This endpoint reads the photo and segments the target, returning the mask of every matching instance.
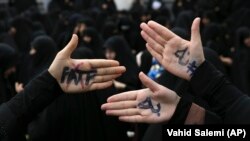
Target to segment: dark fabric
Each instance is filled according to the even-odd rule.
[[[200,96],[201,97],[208,102],[209,105],[213,110],[216,113],[221,117],[224,123],[235,124],[249,124],[250,115],[247,113],[250,113],[250,101],[249,103],[250,98],[244,94],[228,81],[224,75],[216,69],[215,69],[213,65],[212,65],[206,61],[202,64],[201,64],[195,72],[190,82],[192,88],[196,95]]]
[[[17,61],[17,53],[13,48],[6,44],[2,43],[0,45],[0,104],[9,100],[15,93],[14,94],[14,90],[10,77],[12,76],[4,76],[4,72],[8,69],[15,66],[15,65]]]
[[[25,88],[24,91],[19,94],[18,94],[9,101],[5,103],[0,106],[0,124],[1,130],[3,134],[0,135],[2,138],[7,137],[5,138],[12,137],[14,133],[15,134],[16,131],[25,131],[23,129],[27,123],[38,113],[41,111],[57,97],[58,97],[61,91],[60,86],[58,85],[56,80],[50,75],[48,71],[45,71],[39,76],[35,79],[30,82]]]
[[[184,124],[187,116],[189,112],[190,108],[192,104],[192,102],[186,100],[185,101],[182,97],[177,105],[176,110],[172,117],[168,122],[168,124]]]
[[[193,12],[188,10],[189,11],[185,11],[179,12],[181,13],[177,16],[175,26],[181,28],[183,28],[188,34],[189,36],[191,32],[190,33],[190,28],[192,24],[193,19],[194,21],[195,16]]]
[[[31,62],[31,66],[30,70],[29,75],[31,79],[42,72],[43,71],[49,67],[49,66],[52,62],[57,52],[57,48],[56,44],[53,39],[48,36],[44,35],[40,36],[39,36],[34,39],[31,44],[31,48],[34,48],[36,51],[36,53],[32,55],[31,56],[32,61]]]
[[[143,137],[142,141],[153,141],[151,140],[156,141],[162,141],[162,124],[153,124],[151,125],[150,125],[145,133],[144,137]]]
[[[249,54],[250,56],[250,51],[249,47],[246,46],[244,42],[245,39],[250,38],[250,29],[246,27],[242,27],[238,29],[236,33],[236,42],[235,51],[233,54],[233,62],[231,72],[232,82],[242,91],[246,93],[250,94],[250,88],[249,90],[250,80],[249,81],[250,74],[249,76],[250,69],[249,64],[250,66],[250,59]]]
[[[106,48],[110,49],[115,52],[116,56],[114,59],[115,60],[119,61],[120,65],[124,66],[126,67],[126,71],[123,75],[116,79],[116,80],[121,82],[127,84],[127,90],[131,90],[135,89],[139,87],[139,83],[138,76],[139,69],[135,60],[135,58],[132,53],[131,49],[128,45],[126,41],[123,37],[119,36],[114,36],[105,41],[104,46]]]
[[[95,58],[104,58],[104,49],[102,48],[103,42],[103,40],[101,36],[97,30],[94,28],[90,27],[85,29],[82,36],[80,36],[81,43],[80,44],[87,47],[91,50],[93,51]],[[92,39],[89,42],[83,41],[84,37],[89,37]]]
[[[100,109],[101,105],[105,103],[108,97],[116,93],[115,87],[112,87],[101,90],[88,92],[77,94],[64,94],[59,96],[54,102],[47,106],[45,110],[38,115],[31,123],[28,130],[30,137],[30,141],[58,140],[56,141],[73,141],[77,140],[92,141],[97,141],[101,140],[106,141],[127,141],[126,131],[128,130],[130,124],[123,122],[119,121],[117,117],[106,116],[105,112]],[[93,58],[93,53],[89,48],[83,47],[79,47],[72,53],[71,57],[74,59],[88,59]]]
[[[151,67],[152,59],[152,55],[146,50],[145,50],[142,52],[141,59],[140,71],[144,72],[146,75],[148,73]]]
[[[93,53],[92,50],[89,49],[89,48],[82,46],[84,47],[79,47],[73,51],[73,53],[71,55],[72,58],[77,59],[84,59],[82,58],[90,59],[94,59],[95,58]]]

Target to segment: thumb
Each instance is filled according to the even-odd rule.
[[[200,18],[195,18],[192,24],[191,33],[191,41],[192,43],[196,43],[201,44],[200,28]]]
[[[153,92],[157,91],[158,89],[159,91],[159,84],[158,84],[147,76],[142,72],[140,72],[139,75],[139,77],[142,83]]]
[[[77,46],[78,42],[78,36],[75,34],[73,34],[71,39],[67,45],[65,46],[63,50],[61,50],[61,52],[64,58],[65,57],[70,57],[72,53]]]

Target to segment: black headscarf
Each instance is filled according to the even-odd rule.
[[[135,88],[138,86],[138,69],[139,71],[137,64],[129,46],[128,45],[128,44],[124,38],[120,36],[112,36],[114,37],[110,37],[104,44],[104,47],[110,49],[116,53],[116,57],[113,59],[120,62],[120,65],[122,65],[126,67],[126,72],[120,77],[116,79],[119,81],[125,83]]]
[[[100,109],[101,105],[105,103],[108,97],[116,93],[114,87],[111,87],[101,90],[86,92],[74,95],[70,94],[63,94],[58,98],[41,113],[37,119],[32,122],[29,127],[29,131],[30,137],[32,141],[56,140],[61,141],[100,141],[98,140],[107,141],[127,141],[128,139],[126,136],[127,127],[127,123],[121,122],[115,117],[106,116],[105,112]],[[89,49],[85,47],[79,47],[75,49],[71,56],[74,59],[91,59],[94,57],[93,52]]]
[[[11,92],[13,91],[9,89],[11,88],[10,85],[11,85],[8,79],[4,77],[4,72],[8,69],[14,66],[15,66],[17,58],[17,54],[15,50],[13,48],[6,44],[0,43],[0,104],[7,101],[13,96]]]
[[[18,17],[14,18],[10,23],[10,26],[15,28],[16,30],[16,34],[15,32],[14,38],[20,52],[23,53],[28,53],[29,49],[30,41],[31,43],[32,33],[32,24],[30,20],[26,18],[22,17]]]
[[[250,62],[250,56],[249,58],[250,52],[250,48],[245,45],[244,41],[246,38],[250,38],[250,29],[246,27],[242,27],[238,29],[236,33],[236,42],[235,47],[236,45],[235,51],[233,54],[233,61],[231,74],[232,78],[232,80],[236,86],[244,92],[246,93],[250,93],[249,88],[250,81],[249,80],[249,74],[250,66],[249,68]]]
[[[32,72],[34,77],[35,76],[40,73],[45,69],[48,68],[54,58],[57,51],[57,47],[53,39],[48,36],[44,35],[36,37],[33,41],[32,40],[31,47],[33,47],[36,51],[37,52],[33,55],[32,56],[32,63],[31,74]]]
[[[183,11],[177,16],[176,21],[176,25],[175,23],[176,27],[178,27],[183,28],[188,34],[192,33],[190,32],[190,28],[195,17],[194,13],[191,11]]]
[[[90,28],[85,28],[87,29],[83,32],[83,36],[81,38],[82,43],[81,44],[87,47],[92,50],[96,58],[104,58],[104,52],[102,47],[103,41],[102,37],[101,36],[98,31],[94,28],[92,27],[88,27]],[[91,38],[91,41],[90,42],[86,42],[82,39],[86,36],[87,36]]]

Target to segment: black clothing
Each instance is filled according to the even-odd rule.
[[[250,56],[249,58],[250,53],[250,49],[248,48],[244,42],[245,39],[250,38],[250,29],[246,27],[242,27],[238,29],[236,33],[236,44],[235,51],[233,54],[233,62],[231,72],[232,81],[237,87],[238,88],[245,93],[250,94],[249,84],[250,84],[249,78],[250,76],[250,66],[249,68],[250,62]]]
[[[57,52],[57,48],[56,44],[52,38],[48,36],[44,35],[40,36],[39,36],[34,39],[31,44],[31,48],[33,48],[36,50],[35,54],[31,55],[31,59],[32,59],[31,63],[31,67],[30,70],[29,75],[31,79],[42,72],[49,67],[49,66],[52,62]]]
[[[119,61],[120,65],[122,65],[126,67],[126,72],[121,76],[116,79],[116,80],[126,84],[127,86],[125,90],[134,90],[138,88],[140,83],[139,82],[138,76],[139,68],[136,63],[135,58],[132,53],[131,49],[125,39],[121,36],[114,36],[105,41],[104,46],[107,49],[109,49],[115,52],[116,55],[115,56],[114,60],[115,60]]]
[[[175,91],[181,98],[179,103],[178,103],[176,111],[169,122],[166,124],[215,124],[222,123],[221,118],[217,115],[209,110],[211,110],[211,109],[207,103],[207,102],[200,98],[201,97],[196,97],[193,95],[194,91],[192,90],[189,82],[181,79],[175,76],[167,71],[164,71],[161,76],[157,79],[157,82],[166,87],[170,89]],[[204,52],[205,58],[210,62],[219,70],[222,72],[225,72],[225,70],[215,51],[212,50],[208,48],[205,47],[203,48]],[[144,141],[148,141],[153,139],[151,138],[155,138],[156,141],[161,141],[161,134],[157,134],[162,132],[162,125],[150,125],[145,133],[143,140]],[[191,110],[190,111],[191,107],[199,107],[198,110],[201,113],[194,115],[190,114],[190,115],[187,119],[187,117],[191,112],[192,114],[193,109]],[[199,117],[200,115],[200,118],[196,118]],[[205,108],[200,108],[203,107]]]
[[[205,61],[205,62],[198,67],[190,81],[191,85],[192,88],[195,93],[196,94],[201,97],[208,102],[209,106],[213,109],[213,111],[221,117],[224,123],[229,124],[249,124],[250,122],[250,107],[249,109],[250,103],[250,98],[246,95],[244,94],[228,81],[224,75],[216,69],[209,63]]]
[[[5,75],[4,77],[4,72],[8,69],[15,66],[17,57],[17,53],[13,48],[6,44],[1,43],[0,46],[0,104],[9,100],[15,93],[13,91],[13,86],[9,78],[11,76],[8,76],[7,79]]]
[[[35,79],[30,82],[21,93],[18,94],[9,101],[5,103],[3,103],[0,107],[0,137],[2,138],[7,137],[11,137],[12,134],[15,134],[15,131],[25,131],[23,130],[17,130],[19,129],[23,129],[29,121],[31,121],[35,115],[41,111],[49,104],[57,98],[62,91],[61,91],[60,87],[55,79],[50,75],[48,71],[45,71]]]
[[[82,36],[80,37],[81,39],[80,38],[81,42],[81,45],[88,47],[94,54],[95,58],[101,59],[104,58],[104,49],[102,48],[103,42],[103,40],[101,36],[98,31],[95,28],[89,27],[85,29]],[[90,39],[90,41],[88,42],[84,41],[84,37],[89,37]]]
[[[129,124],[118,120],[117,117],[110,117],[106,116],[105,112],[100,109],[102,104],[106,103],[107,98],[116,93],[115,87],[111,87],[101,90],[93,91],[76,94],[63,94],[58,97],[54,102],[47,106],[45,110],[38,115],[32,122],[29,126],[28,132],[30,136],[30,140],[33,141],[55,140],[60,141],[74,141],[78,140],[91,141],[97,141],[101,140],[106,141],[127,141],[128,137],[126,136],[126,132]],[[72,53],[71,57],[74,59],[89,59],[94,58],[93,54],[91,50],[85,47],[79,47]]]

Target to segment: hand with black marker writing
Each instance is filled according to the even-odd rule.
[[[126,122],[147,123],[159,123],[169,121],[173,115],[175,111],[176,107],[179,102],[180,98],[175,92],[155,82],[141,72],[139,75],[141,81],[147,88],[139,90],[134,91],[130,91],[122,93],[109,97],[107,101],[108,103],[103,104],[101,108],[102,110],[106,110],[107,115],[119,116],[119,119]]]
[[[123,73],[125,72],[125,67],[121,66],[119,66],[119,62],[113,60],[97,59],[71,59],[70,56],[76,47],[78,42],[78,38],[77,35],[73,35],[70,41],[66,46],[66,47],[59,52],[56,56],[53,62],[49,68],[48,70],[51,75],[57,80],[60,86],[64,92],[72,93],[90,91],[90,90],[103,89],[112,85],[112,81]]]
[[[190,79],[198,66],[199,67],[205,60],[203,52],[202,45],[199,28],[200,24],[200,18],[196,18],[193,22],[191,30],[191,40],[189,41],[183,39],[175,34],[165,27],[153,21],[149,21],[147,24],[143,23],[141,25],[141,30],[142,28],[141,35],[147,42],[146,46],[148,50],[152,55],[154,57],[162,64],[164,68],[175,75],[187,80],[191,80]]]

